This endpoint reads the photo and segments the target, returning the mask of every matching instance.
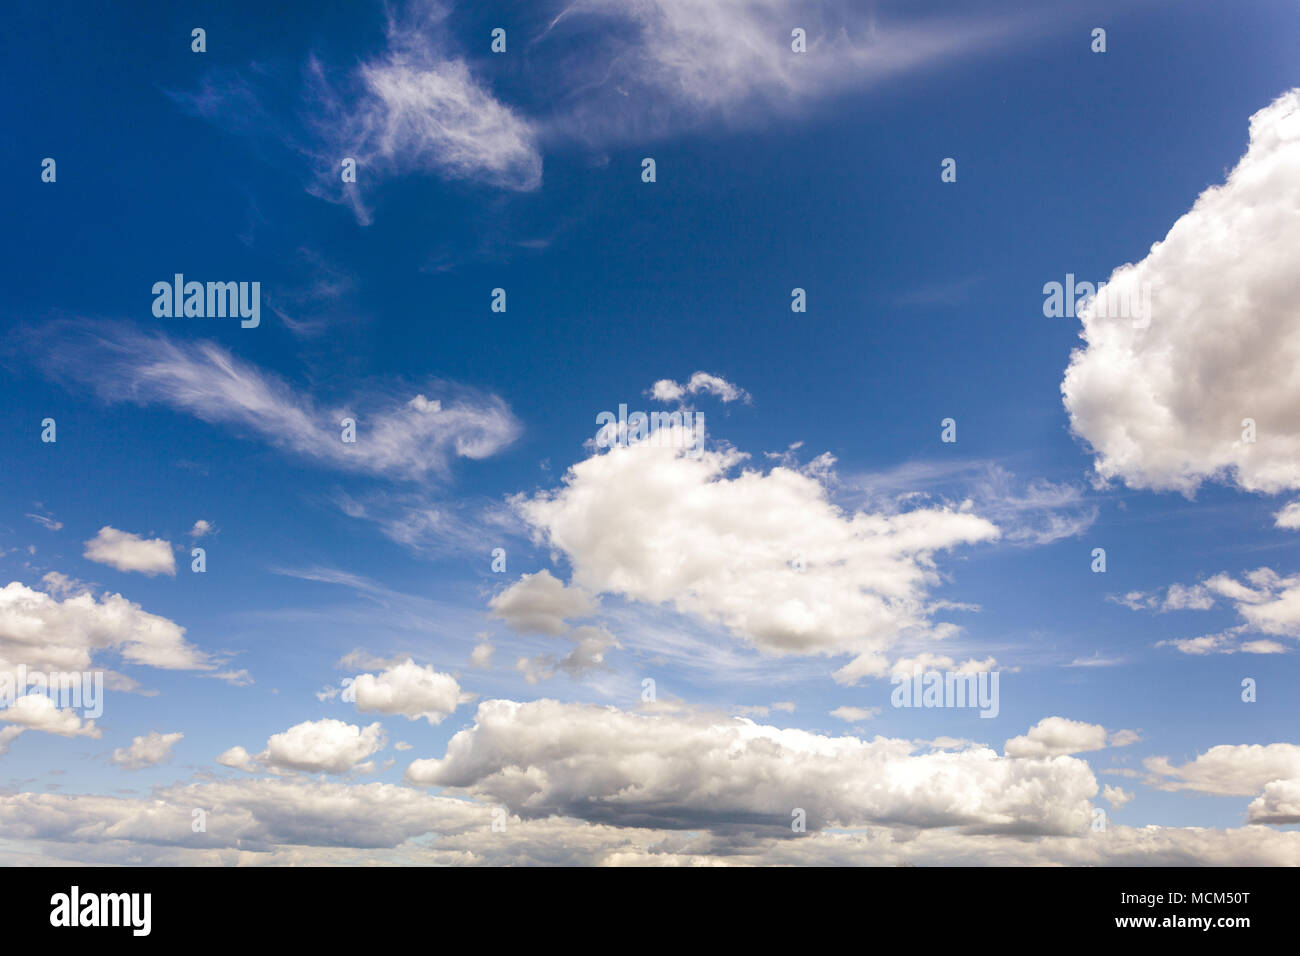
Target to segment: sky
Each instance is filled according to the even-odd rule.
[[[410,3],[145,4],[127,20],[103,5],[16,4],[4,37],[11,243],[5,256],[0,561],[0,862],[176,865],[341,864],[1300,865],[1300,562],[1300,55],[1300,9],[1287,2],[1070,3],[757,1]],[[40,674],[76,675],[80,700],[30,682]],[[909,695],[936,674],[935,707]]]

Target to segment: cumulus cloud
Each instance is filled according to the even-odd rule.
[[[596,605],[591,596],[580,587],[570,587],[554,577],[548,570],[544,569],[534,574],[523,574],[519,580],[491,599],[489,603],[492,613],[515,631],[560,635],[568,629],[568,619],[586,618],[596,611]]]
[[[1119,809],[1132,800],[1135,794],[1124,790],[1120,787],[1111,785],[1105,785],[1103,789],[1103,796],[1115,809]]]
[[[0,711],[0,720],[22,730],[32,730],[67,737],[84,736],[98,739],[102,734],[91,719],[84,719],[71,707],[60,709],[51,698],[37,693],[31,693],[18,698],[8,707]]]
[[[51,352],[48,361],[51,373],[90,383],[106,401],[165,405],[210,423],[229,426],[258,435],[270,444],[338,468],[412,480],[449,477],[451,462],[457,458],[478,459],[489,457],[516,439],[520,425],[502,399],[443,383],[432,385],[450,396],[448,401],[393,389],[371,388],[356,404],[322,408],[312,396],[298,392],[281,379],[238,358],[214,341],[179,341],[110,327],[90,336],[68,336],[66,347]],[[343,418],[356,422],[356,442],[341,441]],[[47,331],[57,337],[69,328],[56,326]]]
[[[1279,779],[1266,783],[1261,794],[1248,806],[1248,820],[1252,823],[1281,825],[1300,823],[1300,779]]]
[[[475,645],[471,653],[470,660],[471,666],[482,669],[489,669],[492,665],[492,658],[494,651],[494,647],[489,641],[482,641]]]
[[[1300,865],[1300,833],[1257,824],[1234,829],[1109,826],[1103,834],[1085,827],[1076,835],[1031,837],[984,833],[965,828],[872,827],[848,832],[814,831],[790,840],[788,819],[782,836],[750,831],[733,837],[711,830],[672,830],[643,825],[614,826],[570,817],[529,818],[511,815],[504,831],[492,830],[494,804],[433,795],[419,789],[382,783],[351,784],[302,778],[204,781],[161,788],[143,797],[22,792],[0,794],[0,863],[112,864],[128,857],[149,865],[361,865],[381,863],[413,865],[754,865],[895,866],[900,865],[1271,866]],[[208,808],[207,829],[193,833],[192,809]],[[1277,808],[1284,810],[1286,796],[1277,790]]]
[[[449,741],[444,758],[413,761],[405,775],[412,784],[450,787],[476,797],[500,801],[525,818],[558,814],[598,822],[682,829],[708,828],[725,832],[743,825],[789,832],[792,808],[805,808],[809,829],[877,823],[1023,833],[1082,832],[1090,817],[1090,801],[1098,787],[1086,763],[1070,757],[1010,761],[983,747],[916,755],[913,742],[878,737],[873,742],[759,725],[745,719],[703,714],[642,714],[544,699],[525,703],[494,699],[480,704],[473,727],[459,732]]]
[[[1275,515],[1275,527],[1292,530],[1300,530],[1300,499],[1289,503]]]
[[[896,514],[847,513],[830,501],[827,487],[818,476],[776,466],[765,473],[747,469],[733,476],[745,457],[732,450],[706,451],[697,459],[679,452],[687,442],[636,442],[597,453],[569,469],[559,490],[514,498],[514,506],[545,543],[565,554],[573,566],[573,584],[593,594],[610,593],[650,604],[670,603],[677,611],[726,627],[735,637],[774,654],[857,654],[857,674],[884,673],[882,654],[903,633],[925,634],[933,631],[926,594],[940,580],[933,563],[934,552],[998,537],[992,522],[957,508],[920,509]]]
[[[687,383],[681,384],[669,379],[657,380],[650,389],[650,396],[660,402],[675,402],[688,395],[703,393],[711,394],[725,403],[740,400],[748,403],[751,399],[748,393],[722,378],[702,371],[696,371]]]
[[[423,718],[431,725],[438,724],[462,703],[473,699],[473,695],[463,694],[456,680],[451,675],[437,672],[434,668],[416,665],[409,657],[404,662],[388,668],[377,675],[366,673],[356,676],[353,683],[357,711],[390,714],[400,714],[411,720]]]
[[[204,519],[198,519],[195,523],[189,533],[192,538],[200,538],[212,533],[215,529],[211,522]]]
[[[20,664],[44,671],[90,671],[97,652],[113,650],[128,662],[162,669],[214,671],[216,665],[210,657],[186,641],[184,628],[165,618],[143,611],[140,606],[112,593],[98,600],[90,593],[80,593],[61,600],[13,581],[0,591],[0,670],[11,670]]]
[[[1204,480],[1228,481],[1245,490],[1272,493],[1300,487],[1300,420],[1293,412],[1300,404],[1300,324],[1294,320],[1300,280],[1291,252],[1300,242],[1300,89],[1291,90],[1251,117],[1249,148],[1222,186],[1209,187],[1140,262],[1119,267],[1082,317],[1084,347],[1073,352],[1061,388],[1073,431],[1091,447],[1100,480],[1121,479],[1131,487],[1193,493]],[[1149,288],[1150,324],[1115,318],[1113,304]],[[1245,418],[1255,422],[1256,436],[1250,441]]]
[[[1094,751],[1110,746],[1125,746],[1139,739],[1135,731],[1123,730],[1109,736],[1104,726],[1067,719],[1056,715],[1041,720],[1024,735],[1007,740],[1004,749],[1006,756],[1014,758],[1035,758]]]
[[[217,762],[221,765],[251,773],[259,769],[257,762],[244,747],[236,745],[222,752],[217,758]]]
[[[180,732],[163,734],[151,730],[147,736],[135,736],[131,745],[125,748],[116,748],[110,758],[111,762],[127,770],[134,770],[156,765],[169,759],[176,743],[183,739],[184,734]]]
[[[225,766],[252,772],[259,770],[341,774],[356,770],[365,772],[374,765],[362,762],[386,746],[386,739],[380,724],[376,722],[364,728],[330,718],[314,721],[304,721],[270,737],[264,750],[254,758],[241,746],[231,747],[218,757],[218,762]]]
[[[131,533],[118,530],[106,525],[100,529],[95,537],[86,541],[84,557],[124,572],[138,572],[151,576],[162,573],[175,576],[175,559],[171,544],[163,539],[146,539]]]
[[[1275,743],[1266,745],[1217,745],[1181,766],[1175,766],[1167,757],[1155,756],[1145,759],[1144,765],[1149,774],[1145,781],[1149,786],[1166,791],[1185,790],[1223,796],[1262,795],[1250,807],[1251,818],[1281,815],[1280,807],[1288,804],[1300,785],[1300,746],[1288,743]],[[1275,781],[1279,786],[1266,790]]]

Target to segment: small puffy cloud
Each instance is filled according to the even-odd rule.
[[[1090,446],[1100,480],[1121,479],[1131,487],[1193,493],[1203,481],[1220,480],[1247,490],[1271,493],[1300,488],[1300,364],[1300,323],[1294,322],[1294,303],[1300,299],[1300,273],[1290,252],[1300,244],[1300,89],[1291,90],[1251,117],[1249,148],[1222,186],[1209,187],[1140,262],[1119,267],[1082,316],[1084,347],[1073,352],[1061,389],[1073,432]],[[1110,317],[1121,300],[1141,301],[1145,289],[1150,304],[1146,322]]]
[[[482,669],[487,669],[491,667],[492,658],[494,651],[494,646],[489,642],[483,641],[475,645],[471,653],[470,660],[471,666]]]
[[[1188,587],[1174,584],[1168,590],[1161,610],[1207,610],[1214,606],[1214,598],[1205,587],[1200,585]]]
[[[175,559],[171,543],[162,539],[146,539],[131,533],[118,530],[106,525],[102,527],[95,537],[85,542],[84,557],[124,572],[139,572],[150,576],[162,573],[175,576]]]
[[[316,721],[305,721],[269,738],[266,749],[257,759],[270,768],[317,773],[321,772],[339,774],[358,769],[358,765],[387,744],[381,725],[377,721],[364,728],[329,718]]]
[[[523,574],[519,580],[491,599],[489,606],[494,616],[501,618],[512,630],[557,635],[564,633],[568,629],[567,619],[586,617],[594,613],[596,606],[590,595],[580,587],[568,587],[544,569],[534,574]]]
[[[722,378],[699,370],[690,379],[687,383],[681,384],[669,379],[657,380],[650,389],[650,396],[656,400],[665,403],[678,401],[689,394],[693,395],[703,393],[711,394],[725,403],[739,400],[748,403],[751,399],[747,392]]]
[[[353,683],[357,711],[390,714],[400,714],[411,720],[423,718],[431,725],[438,724],[462,703],[472,699],[472,695],[463,694],[455,678],[448,674],[440,673],[431,667],[421,667],[410,658],[377,674],[365,673],[357,676]]]
[[[1300,530],[1300,499],[1289,503],[1275,515],[1275,527],[1283,529]]]
[[[134,770],[156,765],[170,758],[174,745],[182,739],[184,734],[180,732],[162,734],[152,730],[147,736],[135,736],[131,745],[125,748],[116,748],[110,758],[111,762],[127,770]]]
[[[252,773],[259,769],[257,763],[243,746],[234,746],[221,753],[217,758],[217,762],[222,765]]]
[[[189,533],[192,538],[201,538],[211,533],[215,530],[213,524],[204,519],[198,519],[195,523]]]
[[[1003,749],[1008,757],[1041,757],[1088,752],[1102,749],[1108,746],[1125,746],[1137,741],[1139,736],[1131,730],[1122,730],[1109,735],[1103,726],[1064,718],[1056,715],[1041,720],[1024,735],[1007,740]]]
[[[1115,809],[1119,809],[1132,800],[1135,794],[1124,790],[1120,787],[1108,784],[1104,786],[1102,795]]]

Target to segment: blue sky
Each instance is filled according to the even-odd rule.
[[[1295,742],[1300,569],[1296,564],[1300,459],[1296,242],[1300,155],[1294,4],[1129,4],[816,4],[658,0],[630,12],[619,4],[326,4],[274,12],[220,5],[151,4],[128,20],[93,5],[66,16],[23,3],[7,35],[12,239],[7,259],[0,666],[109,672],[103,715],[92,718],[14,701],[1,713],[0,844],[8,861],[287,862],[1300,862],[1300,742]],[[1000,710],[893,708],[890,673],[916,666],[999,675]],[[703,457],[649,444],[598,448],[596,416],[620,408],[705,415]],[[178,273],[195,282],[259,282],[260,319],[155,316],[153,285]],[[1152,292],[1148,323],[1044,315],[1044,286],[1067,276]],[[790,833],[793,808],[808,809],[808,833]]]

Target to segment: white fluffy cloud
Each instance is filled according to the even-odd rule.
[[[453,736],[442,759],[417,760],[406,770],[409,782],[450,787],[505,804],[524,817],[558,814],[590,820],[670,828],[731,830],[743,825],[788,832],[793,809],[805,809],[809,829],[877,823],[931,827],[957,826],[1022,833],[1067,833],[1085,830],[1097,784],[1087,763],[1070,757],[1010,761],[983,747],[917,754],[915,743],[878,737],[873,742],[759,725],[745,719],[703,715],[639,714],[544,699],[525,703],[494,699],[480,704],[474,726]]]
[[[1134,798],[1134,794],[1124,790],[1120,787],[1111,785],[1106,785],[1103,789],[1103,797],[1116,809],[1120,809]]]
[[[185,640],[185,629],[167,619],[144,611],[118,594],[108,594],[98,601],[91,593],[79,593],[61,601],[44,592],[33,590],[16,581],[0,590],[0,669],[11,669],[20,664],[44,671],[90,671],[96,651],[114,650],[128,662],[163,669],[212,671],[216,666],[208,656]]]
[[[1181,766],[1174,766],[1167,757],[1149,757],[1143,762],[1150,775],[1146,781],[1151,786],[1167,791],[1186,790],[1218,795],[1248,795],[1258,793],[1270,782],[1282,780],[1300,780],[1300,746],[1288,743],[1276,743],[1267,745],[1217,745]]]
[[[1123,746],[1135,742],[1138,738],[1134,732],[1125,730],[1109,735],[1103,726],[1069,719],[1057,716],[1050,716],[1039,721],[1024,735],[1007,740],[1004,749],[1007,757],[1042,757],[1095,751],[1109,746]]]
[[[372,764],[362,762],[386,746],[386,739],[380,723],[376,722],[364,728],[330,718],[314,721],[304,721],[270,737],[264,750],[254,758],[241,746],[231,747],[216,759],[222,765],[250,772],[262,770],[341,774],[356,770],[364,772],[373,768]]]
[[[431,725],[438,724],[461,704],[472,699],[472,695],[464,694],[454,677],[437,671],[431,667],[417,665],[409,658],[403,662],[387,668],[377,675],[366,673],[356,676],[353,686],[357,711],[390,714],[401,714],[411,720],[423,718]]]
[[[59,709],[52,699],[41,694],[32,693],[20,697],[10,706],[0,711],[0,720],[23,730],[32,730],[67,737],[84,736],[98,739],[102,734],[93,721],[79,716],[74,708]]]
[[[175,559],[171,544],[163,539],[145,539],[135,534],[118,530],[106,525],[100,529],[95,537],[86,541],[84,557],[124,572],[139,572],[150,576],[162,573],[175,576]]]
[[[1292,530],[1300,530],[1300,499],[1289,503],[1275,515],[1275,527]]]
[[[596,605],[589,594],[579,587],[568,587],[545,569],[533,574],[523,574],[519,580],[492,598],[489,603],[492,613],[515,631],[560,635],[568,629],[568,620],[590,616],[596,609]]]
[[[185,735],[180,732],[162,734],[156,731],[150,731],[148,735],[134,737],[131,746],[124,748],[116,748],[110,758],[111,762],[128,770],[134,770],[156,765],[170,758],[173,748]]]
[[[733,451],[706,451],[697,460],[679,452],[684,442],[639,442],[597,453],[569,469],[559,490],[513,500],[517,509],[547,544],[562,551],[573,565],[573,583],[591,593],[611,593],[651,604],[670,603],[677,611],[726,626],[737,637],[774,654],[859,654],[852,677],[883,673],[886,663],[880,655],[904,632],[931,632],[926,591],[939,580],[931,557],[938,551],[998,537],[997,527],[975,514],[952,508],[926,508],[896,514],[846,513],[831,502],[820,476],[782,467],[731,475],[745,457]]]
[[[1288,92],[1250,118],[1250,147],[1222,186],[1208,188],[1141,262],[1117,268],[1097,302],[1100,306],[1146,287],[1150,290],[1149,328],[1136,328],[1133,320],[1102,317],[1102,307],[1083,312],[1083,348],[1073,353],[1061,387],[1072,428],[1093,449],[1097,474],[1103,479],[1119,478],[1132,487],[1193,492],[1203,480],[1224,480],[1251,491],[1276,492],[1300,487],[1300,321],[1296,321],[1300,279],[1293,252],[1300,244],[1300,88]],[[1255,421],[1255,441],[1243,439],[1243,419]]]
[[[1232,829],[1109,826],[1103,834],[1087,828],[1067,836],[1034,836],[981,833],[968,828],[873,827],[852,832],[814,831],[790,840],[788,818],[780,836],[745,831],[732,837],[707,828],[688,831],[653,828],[643,817],[623,826],[596,824],[570,817],[526,818],[510,816],[504,832],[491,828],[497,804],[430,795],[421,789],[377,783],[347,784],[300,778],[211,780],[162,788],[142,798],[30,792],[0,794],[0,863],[115,864],[128,857],[152,865],[361,865],[381,863],[416,865],[876,865],[1176,865],[1300,865],[1300,832],[1255,825]],[[1294,797],[1271,787],[1272,807],[1283,812]],[[193,808],[208,810],[205,831],[192,830]]]
[[[725,403],[740,400],[747,402],[751,399],[748,393],[722,378],[702,371],[696,371],[687,383],[678,383],[669,379],[657,380],[650,389],[650,397],[662,402],[672,402],[677,401],[689,394],[694,395],[702,392],[711,394]]]
[[[364,760],[385,747],[386,740],[381,726],[377,721],[363,728],[332,719],[301,722],[279,734],[272,735],[267,742],[267,748],[261,759],[271,767],[309,772],[343,773],[354,769]]]

